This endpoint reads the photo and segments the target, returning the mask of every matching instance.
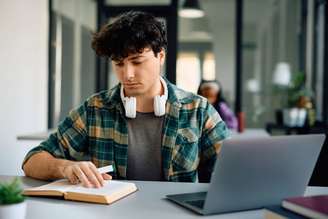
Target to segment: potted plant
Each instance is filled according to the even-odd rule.
[[[276,91],[280,91],[281,96],[281,105],[284,107],[276,113],[277,118],[277,123],[283,124],[290,127],[304,127],[306,124],[310,126],[314,124],[315,118],[315,112],[312,100],[312,91],[307,88],[305,84],[306,79],[304,73],[300,72],[296,72],[292,75],[289,75],[286,80],[284,80],[281,82],[279,81],[282,75],[278,75],[276,81],[280,82],[275,84]]]
[[[307,118],[307,123],[310,127],[314,124],[315,120],[315,112],[313,102],[312,100],[313,96],[313,92],[309,89],[306,87],[305,83],[306,77],[305,79],[305,74],[301,72],[296,72],[298,73],[295,73],[290,87],[288,93],[288,105],[294,109],[298,110],[297,118],[295,127],[296,126],[303,127],[305,124]]]
[[[0,182],[0,219],[14,218],[17,219],[23,219],[25,218],[26,208],[26,202],[24,202],[24,197],[22,194],[22,190],[20,184],[20,179],[16,178],[10,182]]]

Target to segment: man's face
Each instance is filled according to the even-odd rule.
[[[155,56],[153,50],[148,48],[145,48],[142,53],[131,54],[123,60],[117,61],[112,60],[113,67],[116,74],[119,80],[124,87],[124,91],[126,96],[140,96],[145,95],[151,93],[152,89],[156,83],[159,79],[160,75],[160,68],[164,63],[165,57],[165,53],[163,50],[157,54],[157,57]]]

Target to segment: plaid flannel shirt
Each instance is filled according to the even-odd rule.
[[[120,98],[120,83],[110,91],[103,91],[92,96],[76,109],[72,110],[69,114],[58,126],[57,130],[38,146],[29,151],[24,160],[23,164],[33,155],[42,151],[46,151],[53,155],[54,157],[78,161],[86,160],[91,161],[98,167],[112,164],[114,168],[113,178],[120,179],[126,179],[128,143],[128,136],[127,121],[123,104]],[[168,89],[168,99],[166,105],[166,113],[163,126],[162,135],[162,145],[161,150],[163,174],[163,178],[168,181],[193,182],[196,180],[198,174],[200,181],[208,181],[209,179],[202,180],[201,176],[210,174],[212,171],[223,140],[229,135],[228,129],[215,109],[209,104],[205,98],[193,94],[180,89],[166,80]]]

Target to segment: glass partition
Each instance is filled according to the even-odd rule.
[[[270,124],[283,124],[282,117],[283,112],[285,120],[288,116],[288,110],[297,106],[296,100],[292,100],[299,91],[296,83],[300,83],[305,73],[302,67],[304,60],[300,60],[300,54],[305,52],[302,51],[301,30],[301,0],[268,0],[264,1],[260,0],[244,0],[243,17],[243,34],[242,57],[243,61],[242,66],[243,71],[242,80],[243,91],[242,94],[242,108],[245,113],[246,127],[251,128],[263,128]]]
[[[92,0],[79,1],[69,0],[53,0],[51,7],[50,55],[49,90],[49,128],[55,127],[69,112],[73,108],[78,106],[82,101],[95,92],[95,54],[91,47],[92,32],[96,31],[96,2]]]

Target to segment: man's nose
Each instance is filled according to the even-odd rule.
[[[126,66],[125,64],[125,67],[123,71],[124,71],[124,80],[130,81],[133,80],[134,76],[135,76],[134,67],[131,65],[127,64]]]

